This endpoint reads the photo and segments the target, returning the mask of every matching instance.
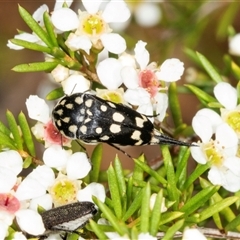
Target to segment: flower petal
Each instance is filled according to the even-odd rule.
[[[190,147],[191,154],[195,161],[196,161],[201,164],[206,164],[207,162],[206,155],[205,157],[204,151],[201,147],[201,144],[199,147],[193,146],[195,147]],[[193,144],[198,145],[197,143],[193,143]]]
[[[50,117],[49,108],[45,101],[37,96],[35,95],[30,95],[28,99],[26,101],[26,105],[28,112],[29,117],[32,119],[37,120],[43,123],[47,123],[49,121]]]
[[[224,82],[220,82],[222,83],[218,83],[214,88],[214,94],[217,99],[226,109],[231,110],[235,108],[236,108],[237,104],[237,90],[228,83]]]
[[[63,7],[63,4],[67,4],[67,5],[69,8],[72,4],[73,0],[63,0],[65,1],[60,0],[56,0],[55,3],[54,7],[54,11]]]
[[[100,201],[104,202],[105,200],[106,195],[105,190],[102,184],[96,183],[90,183],[90,184],[85,187],[85,188],[78,191],[77,197],[78,201],[88,201],[93,202],[92,199],[92,197],[93,195],[97,197]]]
[[[84,7],[87,11],[88,13],[93,14],[97,13],[103,0],[93,1],[86,0],[82,0],[82,3]]]
[[[51,73],[55,81],[59,83],[66,79],[69,75],[69,68],[67,68],[63,66],[60,64],[58,64],[56,68],[53,69]]]
[[[45,4],[42,5],[34,12],[32,16],[40,25],[41,26],[43,27],[44,25],[43,16],[44,12],[49,12],[49,9],[47,5]]]
[[[129,103],[133,105],[138,106],[142,105],[147,104],[150,102],[150,95],[145,89],[138,87],[140,88],[132,89],[127,89],[127,90],[124,94],[124,99]]]
[[[122,79],[120,75],[121,67],[122,67],[120,62],[116,59],[112,58],[108,58],[99,63],[97,67],[97,73],[100,80],[102,84],[110,90],[114,90],[118,88],[122,83]]]
[[[69,178],[70,179],[74,180],[75,179],[80,179],[84,178],[88,174],[92,167],[85,153],[81,152],[77,152],[70,156],[70,157],[68,161],[66,169],[67,175]]]
[[[43,207],[46,210],[50,210],[52,208],[52,204],[53,204],[52,198],[50,194],[45,194],[41,196],[33,199],[30,202],[29,209],[31,209],[35,211],[37,211],[39,206]]]
[[[223,166],[224,166],[231,170],[233,173],[234,174],[239,177],[240,177],[240,158],[233,156],[235,157],[232,157],[226,158],[224,162],[223,161]]]
[[[121,72],[121,76],[123,80],[124,85],[128,88],[133,89],[138,88],[139,86],[139,78],[137,72],[135,68],[131,66],[126,66],[122,68]]]
[[[70,95],[74,93],[82,93],[90,89],[90,81],[86,79],[86,78],[79,74],[71,74],[67,79],[62,82],[63,89],[65,94],[68,95]]]
[[[184,64],[179,59],[173,58],[172,59],[168,59],[164,61],[162,65],[160,67],[160,71],[155,73],[157,74],[156,75],[159,80],[162,80],[168,82],[174,82],[180,79],[184,71]]]
[[[16,214],[16,219],[19,226],[23,231],[25,231],[30,234],[35,236],[43,234],[45,232],[45,228],[43,223],[42,218],[38,213],[32,210],[28,209],[21,209],[23,210],[19,210]]]
[[[232,36],[229,40],[229,53],[233,55],[240,56],[240,33],[236,34],[233,38]]]
[[[55,10],[52,14],[51,19],[54,26],[59,30],[64,31],[68,31],[72,30],[77,29],[79,24],[79,20],[77,15],[74,11],[69,8],[61,8],[57,10]]]
[[[76,51],[80,49],[84,50],[88,55],[92,46],[92,42],[90,40],[87,36],[79,36],[71,32],[67,39],[65,43],[71,51]]]
[[[157,116],[157,119],[161,122],[162,122],[166,115],[166,111],[168,107],[168,98],[167,94],[163,93],[159,93],[159,91],[154,98],[155,102],[154,104],[154,108],[156,112]]]
[[[127,5],[123,0],[119,0],[115,1],[111,0],[106,6],[103,12],[102,16],[104,20],[108,23],[113,22],[123,22],[127,21],[130,17],[131,14],[129,9],[128,9]]]
[[[0,192],[2,193],[6,193],[10,192],[10,191],[14,186],[16,184],[17,178],[16,174],[11,170],[7,168],[3,167],[0,167]]]
[[[124,52],[126,49],[126,42],[124,38],[118,34],[116,33],[105,33],[107,34],[102,34],[100,38],[104,47],[110,52],[115,54],[119,54]]]
[[[149,53],[146,49],[145,47],[147,43],[140,40],[141,41],[138,41],[134,49],[135,54],[135,58],[140,67],[141,71],[142,70],[146,68],[148,63],[149,63],[149,59],[150,57]]]

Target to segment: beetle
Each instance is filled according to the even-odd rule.
[[[94,143],[103,142],[123,151],[114,145],[127,146],[138,146],[145,145],[166,144],[188,146],[193,146],[192,144],[176,140],[163,134],[156,129],[155,129],[153,124],[148,118],[148,117],[136,111],[125,105],[111,102],[100,98],[92,94],[84,92],[85,93],[75,93],[71,95],[66,95],[57,103],[52,112],[53,120],[55,126],[61,134],[70,139],[78,139],[86,143]]]
[[[79,229],[84,227],[84,226],[88,221],[90,219],[97,213],[97,209],[95,207],[94,203],[86,201],[82,201],[84,202],[76,202],[57,207],[40,213],[46,230],[44,234],[43,233],[42,238],[52,233],[57,232],[75,232]]]

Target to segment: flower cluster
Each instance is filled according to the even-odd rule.
[[[211,168],[208,174],[208,178],[213,184],[222,186],[229,191],[235,192],[240,190],[240,158],[238,150],[239,146],[239,139],[240,135],[239,128],[239,124],[240,120],[239,115],[239,111],[240,107],[237,103],[238,98],[236,89],[232,87],[229,83],[221,82],[214,87],[214,95],[222,106],[221,109],[221,115],[210,109],[206,108],[199,110],[194,117],[192,121],[192,125],[195,132],[201,139],[201,144],[199,141],[199,148],[191,148],[191,152],[193,157],[198,163],[203,164],[210,162]]]

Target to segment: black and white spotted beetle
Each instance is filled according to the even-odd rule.
[[[56,127],[65,137],[73,139],[79,139],[86,143],[91,143],[104,142],[115,147],[114,144],[122,146],[127,146],[165,144],[189,146],[193,146],[191,144],[173,139],[161,133],[155,129],[151,121],[144,115],[122,104],[117,104],[107,100],[104,100],[94,95],[84,92],[86,93],[76,93],[68,96],[64,96],[57,104],[52,111],[53,120]]]
[[[41,214],[44,225],[46,229],[46,231],[43,235],[43,236],[47,236],[51,233],[58,232],[76,232],[76,230],[82,228],[88,221],[90,219],[97,213],[97,210],[92,202],[86,202],[88,201],[84,202],[77,202],[58,207],[48,210],[42,213]]]

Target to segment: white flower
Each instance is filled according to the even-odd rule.
[[[192,228],[190,229],[191,228],[188,228],[184,229],[182,240],[193,240],[191,239],[200,240],[207,240],[207,238],[197,229]]]
[[[240,33],[237,34],[229,39],[229,53],[233,55],[240,56]]]
[[[30,118],[38,121],[36,125],[32,127],[32,131],[36,138],[40,140],[45,142],[45,147],[48,147],[54,144],[62,145],[66,146],[70,146],[71,144],[71,140],[66,138],[59,133],[59,132],[54,125],[51,119],[50,115],[50,111],[48,106],[44,100],[35,95],[31,95],[26,101],[27,111],[28,109],[28,114]]]
[[[218,117],[209,110],[207,115],[207,111],[205,110],[196,115],[193,119],[192,125],[195,132],[198,134],[202,141],[202,143],[198,143],[199,147],[191,147],[191,153],[193,157],[197,162],[201,164],[205,164],[209,161],[211,161],[211,167],[209,171],[208,176],[209,180],[215,185],[220,185],[229,191],[234,192],[240,190],[240,158],[236,157],[237,150],[238,146],[238,139],[236,134],[229,125],[220,121]],[[213,134],[215,134],[215,140],[211,139]],[[213,119],[218,119],[215,123]]]
[[[60,64],[58,64],[56,68],[53,69],[51,73],[53,77],[56,82],[60,83],[64,80],[69,76],[69,72],[70,72],[69,68],[67,68],[63,66]]]
[[[150,198],[150,209],[153,210],[155,203],[157,195],[157,193],[153,193]],[[162,204],[159,210],[161,213],[162,211],[162,213],[167,211],[167,208],[165,204],[165,199],[163,196]]]
[[[97,1],[86,1],[82,1],[84,6],[87,11],[83,12],[79,10],[79,17],[75,12],[68,8],[62,8],[54,11],[51,18],[54,26],[61,31],[65,31],[76,30],[75,33],[71,33],[65,44],[72,50],[75,51],[81,49],[85,50],[85,52],[89,54],[89,52],[92,46],[100,50],[104,47],[109,51],[118,54],[124,52],[126,48],[126,44],[124,39],[120,35],[112,33],[109,27],[108,23],[113,22],[123,22],[127,20],[130,16],[130,12],[127,7],[125,2],[123,0],[115,1],[111,0],[106,6],[102,13],[99,10],[100,5],[102,2],[102,0]]]
[[[217,84],[214,88],[214,94],[218,101],[222,104],[224,108],[221,108],[221,116],[224,122],[225,122],[231,126],[238,136],[238,138],[240,138],[240,134],[239,125],[240,119],[239,115],[240,111],[240,105],[237,105],[238,98],[237,91],[236,89],[232,87],[229,83],[223,82]]]

